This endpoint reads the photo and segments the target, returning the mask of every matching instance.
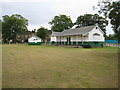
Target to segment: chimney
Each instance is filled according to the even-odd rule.
[[[97,26],[98,26],[98,23],[94,24]]]

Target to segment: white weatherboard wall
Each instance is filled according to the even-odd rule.
[[[72,42],[77,41],[83,41],[81,40],[85,41],[89,41],[89,37],[87,36],[82,37],[81,35],[74,35],[76,36],[71,36],[71,41],[74,41]]]
[[[99,29],[101,28],[97,28],[96,30],[96,27],[92,29],[89,33],[89,41],[93,41],[104,42],[105,40],[104,35],[103,37],[103,32]],[[94,34],[97,33],[101,36],[97,36],[96,34],[96,36],[92,34]]]
[[[50,39],[51,43],[52,41],[56,42],[57,40],[56,36],[51,37],[51,41]]]
[[[73,42],[82,41],[82,38],[84,42],[85,41],[89,41],[89,37],[87,36],[81,37],[81,35],[76,35],[74,36],[70,36],[58,37],[51,37],[51,41],[55,41],[60,42],[60,41],[65,42],[67,41],[67,37],[70,37],[71,38],[71,42]]]
[[[67,41],[67,37],[63,36],[65,37],[62,37],[60,38],[62,42],[63,42]]]
[[[87,42],[88,40],[89,42],[89,37],[87,36],[88,37],[84,36],[83,39],[83,41]]]

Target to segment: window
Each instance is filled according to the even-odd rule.
[[[96,33],[94,33],[93,36],[100,36],[100,34]]]
[[[98,29],[98,27],[95,28]]]

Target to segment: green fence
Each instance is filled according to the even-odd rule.
[[[103,47],[104,42],[51,42],[52,45],[60,44],[61,45],[90,45],[92,47]]]

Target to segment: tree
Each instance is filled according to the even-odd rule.
[[[35,29],[31,31],[34,33],[36,33],[36,29]]]
[[[119,0],[114,2],[112,2],[109,0],[103,0],[103,1],[98,3],[98,7],[99,7],[98,11],[101,15],[103,13],[105,17],[109,18],[110,20],[110,24],[111,22],[113,30],[115,34],[115,35],[120,42],[120,32],[118,28],[120,25],[120,1]]]
[[[77,25],[76,28],[81,27],[93,25],[93,18],[92,20],[93,15],[91,14],[84,14],[86,15],[81,15],[79,16],[74,24]]]
[[[2,21],[0,19],[0,44],[2,41]]]
[[[47,29],[43,27],[40,27],[37,31],[37,36],[41,38],[41,40],[42,38],[44,42],[47,37],[48,35]]]
[[[106,35],[106,40],[116,40],[116,38],[114,34],[108,34],[110,35]]]
[[[0,33],[2,33],[2,21],[0,19]]]
[[[3,41],[6,42],[10,40],[13,40],[13,42],[16,42],[16,34],[22,32],[23,31],[27,31],[28,20],[23,17],[22,16],[17,14],[13,14],[12,16],[5,15],[3,16],[2,25],[2,33]]]
[[[52,21],[48,23],[53,26],[50,28],[54,31],[59,32],[64,31],[62,30],[70,29],[73,25],[72,21],[70,17],[65,15],[58,15],[60,16],[55,16],[53,20],[52,18]]]
[[[108,21],[104,18],[100,16],[97,14],[91,15],[93,14],[87,14],[79,16],[74,24],[77,25],[76,28],[81,27],[95,25],[97,23],[100,28],[102,29],[105,34],[106,34],[105,30],[106,32],[106,26],[108,25]]]

